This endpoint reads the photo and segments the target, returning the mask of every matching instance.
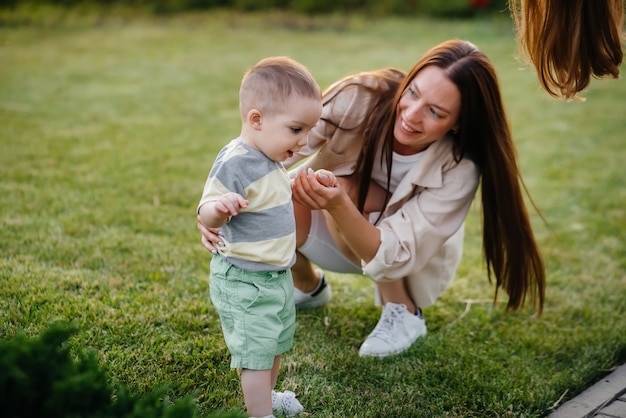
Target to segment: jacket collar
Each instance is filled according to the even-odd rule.
[[[434,142],[428,147],[419,163],[412,167],[399,184],[389,203],[392,204],[396,201],[411,193],[415,186],[420,186],[426,188],[440,188],[443,184],[443,175],[445,167],[453,160],[452,148],[453,142],[450,137],[446,136]]]

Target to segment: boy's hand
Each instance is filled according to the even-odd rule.
[[[235,216],[239,214],[240,209],[246,208],[248,206],[249,202],[240,195],[236,193],[229,192],[221,196],[215,203],[215,210],[223,215],[228,216]]]
[[[337,187],[338,185],[337,179],[333,173],[327,170],[323,169],[320,169],[315,172],[316,173],[316,177],[319,183],[326,187]]]
[[[315,174],[315,178],[319,184],[325,187],[334,188],[339,186],[336,176],[330,171],[325,169],[321,169],[314,171],[310,168],[306,169],[306,175]],[[291,187],[293,188],[295,183],[295,179],[302,173],[305,171],[303,167],[297,171],[295,177],[291,179]]]

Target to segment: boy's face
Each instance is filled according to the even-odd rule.
[[[253,145],[272,160],[283,162],[307,144],[308,134],[320,119],[322,110],[321,99],[296,96],[289,99],[275,112],[271,114],[260,114],[260,125]]]

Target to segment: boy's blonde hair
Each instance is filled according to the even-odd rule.
[[[245,73],[241,83],[239,95],[241,115],[243,119],[250,109],[256,108],[268,114],[276,112],[291,96],[296,95],[321,100],[321,90],[318,84],[305,66],[288,57],[281,56],[266,58],[260,61]]]

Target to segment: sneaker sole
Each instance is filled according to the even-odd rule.
[[[427,329],[424,329],[424,332],[417,336],[417,337],[411,344],[404,348],[399,349],[384,353],[364,353],[359,350],[359,357],[369,357],[382,358],[390,356],[399,354],[409,349],[418,341],[423,338],[427,335]]]

